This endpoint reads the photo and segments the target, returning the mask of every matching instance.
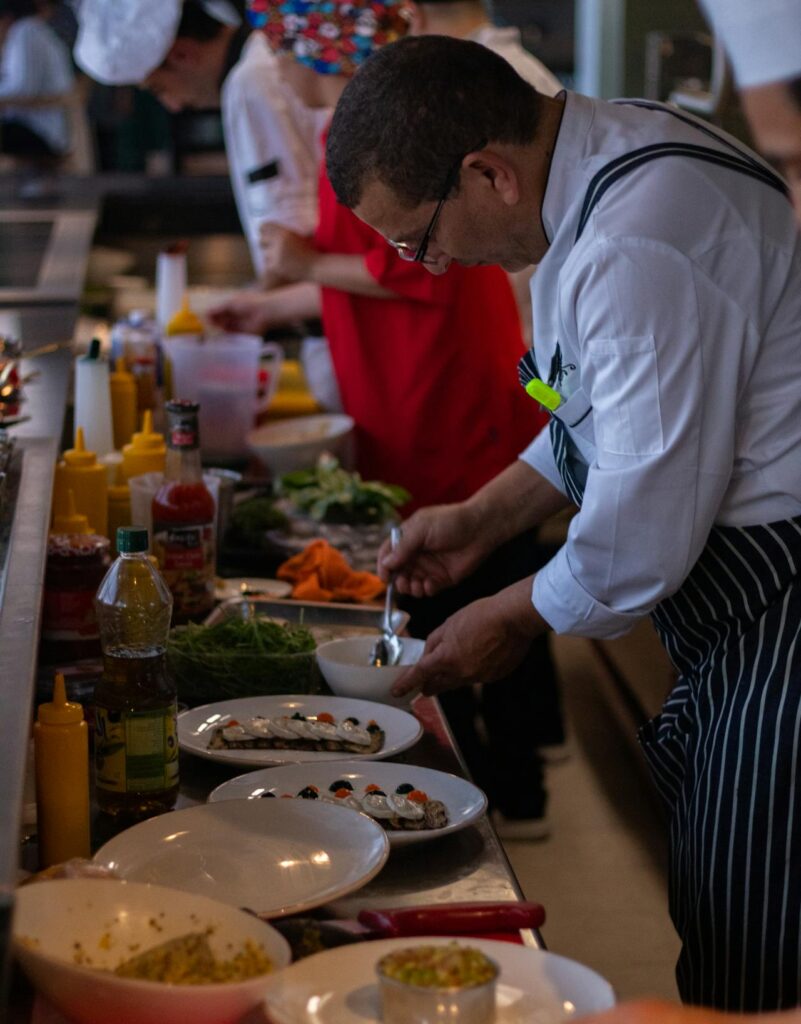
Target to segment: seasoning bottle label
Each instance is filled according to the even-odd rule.
[[[214,531],[212,522],[198,526],[164,525],[154,524],[153,551],[158,561],[161,572],[173,595],[174,601],[174,616],[179,617],[205,613],[212,606],[214,597]]]
[[[119,712],[95,705],[95,752],[96,782],[100,788],[116,793],[158,791],[175,786],[178,781],[178,756],[176,704],[158,710],[139,712]]]

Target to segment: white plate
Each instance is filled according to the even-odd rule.
[[[135,825],[110,840],[95,854],[94,861],[109,868],[123,879],[174,887],[252,910],[265,917],[276,917],[307,910],[356,890],[373,878],[385,863],[390,849],[385,831],[374,821],[358,811],[330,806],[318,809],[303,801],[244,801],[200,805],[160,815]]]
[[[278,797],[286,793],[295,794],[308,785],[313,785],[325,793],[333,781],[340,779],[349,780],[356,793],[363,792],[365,786],[376,783],[388,794],[398,786],[406,782],[426,792],[430,798],[442,801],[447,807],[449,822],[444,828],[415,831],[387,831],[390,844],[396,846],[428,841],[462,829],[478,819],[486,810],[487,798],[479,788],[463,778],[432,769],[384,762],[366,765],[358,762],[342,762],[336,765],[312,764],[290,765],[260,770],[228,780],[213,790],[208,799],[212,802],[234,799],[260,799],[265,792],[273,792]],[[324,805],[325,801],[305,801],[313,807]]]
[[[206,705],[185,711],[178,716],[178,732],[179,746],[183,750],[217,762],[254,768],[277,764],[355,760],[359,761],[384,759],[414,745],[422,733],[422,725],[412,714],[394,707],[369,701],[327,696],[285,696],[281,695],[234,699]],[[233,719],[238,720],[256,716],[275,717],[296,712],[309,715],[325,712],[332,714],[337,721],[353,716],[364,723],[372,719],[385,731],[385,742],[382,750],[370,755],[355,755],[350,752],[329,752],[257,749],[249,750],[208,750],[207,745],[213,729]]]
[[[219,602],[233,598],[254,597],[263,597],[279,599],[287,597],[291,593],[292,587],[290,583],[286,581],[268,578],[238,578],[217,578],[215,582],[215,597]]]
[[[446,944],[454,939],[425,937],[380,940],[339,947],[302,959],[267,981],[266,1007],[272,1024],[368,1024],[381,1021],[375,966],[379,959],[391,951],[419,944]],[[511,943],[470,937],[459,941],[482,951],[500,966],[500,975],[497,990],[496,1024],[553,1024],[587,1013],[603,1011],[615,1005],[614,993],[608,982],[592,970],[574,961],[546,952]]]

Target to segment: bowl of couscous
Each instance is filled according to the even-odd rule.
[[[113,880],[64,879],[36,883],[18,890],[14,918],[15,955],[36,989],[75,1024],[214,1024],[233,1024],[262,1000],[268,977],[290,963],[289,945],[270,925],[239,909],[201,896],[159,886]]]

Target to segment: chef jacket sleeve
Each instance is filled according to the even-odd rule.
[[[565,487],[554,460],[552,443],[550,437],[550,431],[547,427],[543,427],[528,447],[518,457],[541,475],[558,490],[566,494]]]
[[[301,107],[287,93],[286,86],[272,76],[245,68],[225,92],[226,145],[236,147],[236,167],[244,179],[242,185],[251,230],[257,235],[260,223],[274,223],[305,236],[313,234],[317,221],[317,175],[321,149],[318,139],[319,126],[313,112]]]
[[[660,242],[638,238],[596,241],[580,272],[560,296],[560,316],[567,335],[574,332],[579,345],[582,386],[591,400],[596,459],[589,468],[582,508],[571,522],[566,543],[534,579],[533,605],[557,632],[598,637],[621,636],[661,600],[677,591],[702,551],[721,504],[732,472],[738,394],[747,380],[747,353],[757,350],[756,330],[737,305],[737,296],[726,296],[706,277],[700,264]],[[717,259],[726,259],[722,246]]]

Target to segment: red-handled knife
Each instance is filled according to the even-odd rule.
[[[447,934],[468,934],[475,935],[491,932],[513,932],[522,929],[538,929],[545,923],[545,909],[540,903],[523,901],[511,902],[475,902],[453,903],[436,906],[423,906],[392,909],[362,910],[358,915],[358,922],[375,937],[396,937]]]

